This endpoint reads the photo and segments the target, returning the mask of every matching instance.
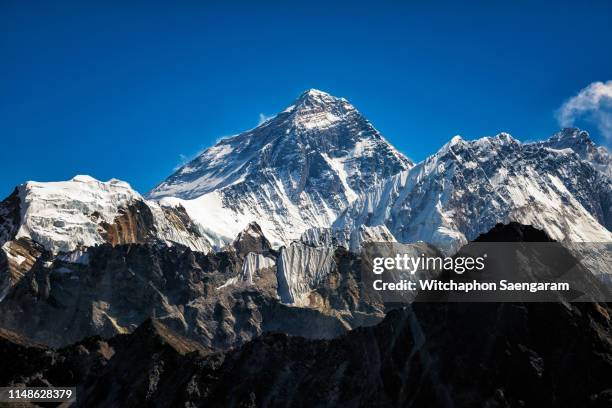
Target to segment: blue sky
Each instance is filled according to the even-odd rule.
[[[121,178],[143,193],[170,174],[183,158],[192,156],[221,137],[255,127],[261,114],[270,115],[288,106],[304,89],[317,88],[348,99],[402,152],[417,161],[434,152],[456,133],[468,139],[508,131],[521,140],[544,138],[560,127],[555,114],[563,103],[593,82],[612,79],[611,26],[612,6],[610,2],[584,4],[519,2],[424,2],[420,4],[346,1],[270,2],[117,2],[109,5],[55,2],[4,1],[0,2],[0,119],[1,151],[0,196],[8,195],[15,185],[31,179],[42,181],[69,179],[76,174],[89,174],[100,179]],[[601,142],[605,139],[593,121],[578,122]]]

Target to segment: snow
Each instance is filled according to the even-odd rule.
[[[31,181],[19,187],[22,201],[22,222],[15,238],[28,237],[39,243],[52,252],[69,252],[81,247],[86,247],[98,245],[104,242],[98,231],[98,222],[94,220],[96,215],[99,219],[112,224],[120,207],[124,207],[141,197],[126,184],[120,183],[101,182],[89,176],[78,175],[69,181],[43,183]]]
[[[125,182],[113,179],[103,183],[89,176],[79,175],[68,181],[60,182],[38,182],[30,181],[19,187],[21,201],[22,219],[15,238],[27,237],[40,244],[53,253],[72,253],[72,262],[80,262],[78,252],[84,248],[99,245],[106,242],[102,235],[101,223],[114,224],[120,210],[140,200],[148,205],[154,217],[154,228],[160,240],[170,245],[177,243],[186,245],[197,251],[208,252],[211,247],[206,238],[193,236],[187,231],[174,225],[166,217],[161,207],[156,202],[147,202]]]
[[[248,215],[240,214],[224,207],[221,194],[215,191],[193,200],[185,200],[174,197],[167,197],[160,200],[159,202],[161,206],[175,207],[179,205],[183,206],[191,218],[199,223],[209,233],[217,238],[224,243],[229,243],[243,230],[247,227],[249,223],[255,221],[255,217]],[[215,226],[210,231],[204,226]]]
[[[247,255],[243,261],[243,264],[241,272],[241,276],[242,280],[252,285],[254,282],[254,276],[261,271],[265,269],[275,267],[275,260],[269,257],[259,254],[251,252],[247,254]]]
[[[341,118],[329,112],[321,112],[319,113],[313,113],[311,114],[298,116],[294,122],[295,126],[298,127],[309,130],[316,129],[327,129],[331,127],[336,123],[341,121]]]
[[[343,160],[338,158],[330,158],[328,154],[322,153],[321,155],[334,171],[335,171],[339,178],[345,191],[345,193],[350,203],[356,200],[358,196],[354,191],[349,185],[347,181],[347,173],[345,169],[345,164]]]
[[[239,275],[228,279],[225,283],[216,289],[219,290],[236,285],[241,282],[243,282],[248,285],[252,285],[256,284],[255,279],[256,275],[265,269],[271,268],[275,268],[275,259],[258,253],[251,252],[246,255],[243,261],[242,269]]]
[[[89,183],[93,182],[97,182],[98,181],[94,178],[90,176],[86,175],[77,175],[71,179],[71,181],[78,182]]]
[[[278,260],[277,268],[278,292],[282,302],[299,306],[303,306],[307,305],[307,295],[328,275],[333,271],[336,266],[333,256],[335,251],[335,247],[312,247],[299,242],[295,242],[287,247],[282,248]]]
[[[79,250],[68,253],[59,254],[58,259],[59,259],[65,262],[76,264],[87,265],[89,264],[89,253]]]
[[[522,144],[506,133],[469,142],[455,137],[436,153],[407,171],[389,179],[381,186],[375,186],[360,196],[333,224],[333,228],[354,230],[364,225],[369,226],[385,225],[393,236],[401,242],[408,243],[421,240],[435,245],[445,252],[451,252],[466,242],[489,230],[498,222],[516,221],[543,229],[554,239],[566,242],[611,242],[612,235],[585,206],[599,197],[588,172],[581,167],[580,161],[569,157],[567,151],[560,151],[536,144]]]
[[[23,256],[18,254],[14,254],[10,252],[6,251],[5,250],[5,255],[6,253],[7,257],[14,261],[17,265],[21,265],[27,259]]]
[[[229,242],[252,221],[257,221],[273,246],[277,248],[299,238],[307,228],[329,227],[339,215],[369,187],[381,182],[385,176],[392,175],[409,167],[411,162],[395,150],[349,102],[317,90],[309,90],[303,94],[288,108],[257,128],[220,141],[188,164],[188,173],[176,172],[148,194],[163,206],[183,205],[190,217],[199,223],[207,234],[220,242]]]
[[[216,288],[217,290],[221,290],[225,288],[230,287],[238,283],[239,282],[239,278],[238,276],[234,276],[236,277],[229,278],[225,283],[221,285]]]
[[[385,225],[368,226],[362,225],[352,232],[350,238],[350,250],[354,253],[360,253],[363,245],[367,243],[398,242],[393,235]]]
[[[326,246],[330,247],[332,246],[348,248],[350,247],[350,232],[348,229],[342,230],[325,227],[314,227],[306,230],[300,237],[300,242],[310,246]]]
[[[213,165],[221,161],[233,151],[233,147],[229,144],[219,144],[214,146],[206,151],[205,156]]]

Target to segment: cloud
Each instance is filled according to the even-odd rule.
[[[259,117],[258,126],[265,122],[274,117],[274,115],[267,115],[263,113],[259,113]]]
[[[567,100],[559,109],[557,113],[557,118],[561,126],[566,127],[570,127],[574,125],[577,120],[585,120],[596,125],[600,133],[605,137],[608,142],[612,142],[612,79],[605,82],[593,82],[583,89],[576,95]]]

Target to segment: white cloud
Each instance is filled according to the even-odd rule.
[[[594,82],[585,87],[576,95],[566,101],[557,112],[557,118],[561,126],[566,127],[570,127],[574,125],[577,120],[582,119],[594,123],[597,127],[600,133],[605,137],[608,142],[612,142],[612,79],[605,82]]]
[[[258,126],[270,119],[274,117],[274,115],[269,115],[269,116],[263,113],[259,113],[259,117]]]

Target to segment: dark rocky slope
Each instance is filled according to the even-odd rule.
[[[282,303],[277,294],[277,272],[273,261],[278,256],[254,223],[221,252],[204,254],[179,245],[173,246],[142,244],[107,244],[92,248],[83,253],[84,262],[58,257],[54,258],[43,250],[0,303],[0,326],[48,346],[61,347],[91,336],[109,337],[132,332],[146,319],[153,318],[183,335],[215,349],[236,347],[267,331],[277,331],[310,338],[334,338],[357,326],[378,323],[382,318],[381,306],[376,300],[362,294],[359,278],[353,271],[359,271],[357,258],[341,247],[336,250],[336,267],[312,294],[311,307],[296,307]],[[243,281],[244,264],[253,252],[271,260],[270,266],[252,270],[251,282]]]
[[[520,407],[605,407],[612,403],[612,352],[610,310],[606,305],[586,304],[567,306],[555,304],[416,304],[411,308],[392,311],[382,323],[374,327],[358,329],[338,339],[314,341],[282,334],[266,334],[239,349],[222,354],[209,353],[202,347],[181,337],[159,323],[148,321],[132,334],[119,336],[107,341],[96,338],[59,350],[47,350],[3,337],[0,348],[6,367],[2,375],[3,384],[54,385],[78,385],[79,406],[186,406],[303,406]]]
[[[309,340],[284,334],[267,333],[239,348],[224,352],[214,352],[177,334],[159,321],[147,321],[131,334],[117,336],[107,341],[95,338],[58,350],[47,350],[10,335],[2,334],[0,344],[3,358],[13,361],[3,373],[4,384],[49,382],[54,385],[79,384],[77,406],[207,406],[240,406],[473,407],[612,407],[612,327],[610,305],[593,303],[565,304],[524,304],[414,303],[410,307],[394,310],[379,325],[354,330],[334,340]],[[481,238],[494,241],[548,238],[530,227],[512,225],[496,228]],[[30,361],[30,365],[18,365],[19,361]]]

